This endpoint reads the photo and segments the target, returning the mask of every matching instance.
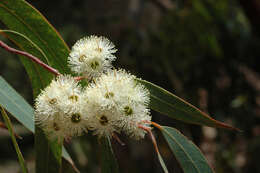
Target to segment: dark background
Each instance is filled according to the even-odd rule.
[[[239,173],[260,172],[259,162],[260,148],[260,67],[258,61],[260,53],[260,1],[256,0],[107,0],[57,0],[53,1],[35,0],[30,1],[56,28],[70,47],[79,39],[85,36],[93,34],[105,36],[114,42],[118,50],[116,54],[118,58],[114,64],[116,68],[125,68],[137,76],[161,86],[184,99],[208,113],[214,118],[240,128],[243,132],[239,133],[223,130],[184,124],[152,111],[153,121],[161,124],[176,127],[199,146],[217,173]],[[113,145],[122,172],[126,173],[151,172],[162,172],[152,145],[148,138],[142,141],[134,141],[125,137],[120,136],[127,146],[121,146],[113,140]],[[66,145],[81,172],[99,172],[99,150],[96,138],[89,135],[74,139]],[[33,104],[32,93],[29,79],[17,57],[0,49],[0,73],[29,103]],[[16,155],[7,131],[0,130],[0,172],[19,172],[19,167]],[[19,144],[31,170],[34,166],[33,135],[22,127],[19,123],[15,123],[16,132],[22,136],[24,140],[19,140]],[[155,134],[158,140],[160,151],[165,159],[170,172],[180,173],[181,169],[159,132],[155,130]]]

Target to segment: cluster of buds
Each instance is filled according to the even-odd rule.
[[[113,55],[116,51],[114,44],[104,37],[91,36],[79,40],[73,47],[68,59],[68,63],[72,71],[82,78],[88,78],[88,86],[82,87],[75,78],[70,75],[59,75],[42,91],[36,99],[35,108],[35,122],[40,125],[50,139],[56,138],[61,139],[69,139],[74,136],[78,136],[89,130],[99,137],[107,136],[110,137],[117,133],[123,132],[130,137],[137,139],[143,139],[146,132],[143,128],[139,128],[140,125],[149,126],[144,123],[151,120],[150,111],[148,107],[150,99],[149,92],[144,86],[136,82],[136,77],[121,69],[118,70],[112,69],[112,62],[117,58]]]

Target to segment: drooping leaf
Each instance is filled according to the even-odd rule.
[[[19,35],[11,33],[6,33],[7,37],[13,41],[19,48],[37,57],[49,65],[55,68],[62,73],[69,73],[70,71],[66,65],[69,50],[64,41],[56,31],[41,14],[41,13],[34,8],[24,0],[0,0],[0,20],[10,29],[21,34]],[[54,165],[47,165],[47,169],[42,170],[40,164],[45,163],[45,159],[52,160],[59,159],[55,161],[58,161],[55,163],[61,163],[61,155],[57,158],[57,153],[53,152],[53,148],[58,147],[57,150],[58,152],[61,148],[61,144],[59,147],[57,144],[48,142],[45,138],[43,132],[37,128],[35,132],[36,162],[36,172],[49,172],[48,170],[54,171],[51,166],[59,172],[61,164]],[[35,97],[40,93],[40,89],[42,89],[48,85],[53,77],[53,75],[48,72],[38,65],[25,58],[21,58],[22,61],[31,80]],[[45,56],[36,48],[35,45],[44,52]],[[21,38],[21,35],[26,36]],[[28,39],[32,41],[30,43]]]
[[[119,169],[116,158],[115,158],[114,154],[109,137],[104,137],[100,139],[101,151],[101,172],[104,173],[119,173]]]
[[[35,131],[36,129],[35,137],[41,138],[41,140],[37,140],[35,141],[35,145],[37,145],[41,147],[36,147],[36,151],[37,155],[36,160],[36,167],[37,173],[56,172],[62,172],[62,160],[61,156],[62,150],[62,143],[59,142],[54,140],[55,141],[48,141],[48,140],[44,134],[44,133],[41,128],[37,127],[36,127]],[[38,151],[42,149],[44,149],[47,153],[40,151]]]
[[[0,105],[3,107],[10,113],[20,122],[29,130],[32,132],[34,132],[34,123],[33,116],[34,112],[32,107],[25,101],[23,97],[18,94],[0,75]]]
[[[35,132],[33,116],[34,112],[32,107],[24,100],[24,98],[19,95],[0,75],[0,105],[6,109],[9,112],[20,122],[29,130],[34,133]],[[72,170],[77,171],[72,160],[70,156],[65,149],[64,147],[62,151],[63,156],[66,160],[64,167],[72,167]],[[49,143],[45,142],[41,145],[40,143],[40,146],[44,145]],[[66,169],[64,169],[64,172],[66,172]],[[41,140],[45,140],[47,139],[43,139]],[[45,138],[45,136],[42,137]]]
[[[57,32],[44,17],[41,13],[24,0],[0,0],[0,19],[8,28],[24,35],[30,39],[33,42],[44,52],[48,59],[41,57],[40,58],[51,66],[57,69],[62,73],[69,72],[69,68],[64,64],[66,64],[69,51],[69,49],[63,40]],[[10,38],[16,42],[17,41],[15,36]],[[24,43],[16,43],[24,46]],[[32,53],[27,50],[27,52]]]
[[[22,56],[19,56],[21,61],[23,64],[28,74],[32,84],[34,95],[35,98],[45,86],[49,84],[53,77],[53,75],[48,72],[40,66],[27,58]],[[28,37],[21,33],[11,30],[0,30],[0,33],[6,36],[16,44],[20,49],[29,53],[35,56],[43,61],[43,62],[48,60],[48,59],[45,53],[31,40]]]
[[[10,120],[7,114],[3,108],[2,106],[1,108],[1,112],[4,120],[9,132],[15,149],[18,156],[18,159],[23,173],[28,173],[28,169],[26,165],[25,161],[19,147],[15,137],[13,128]]]
[[[168,173],[168,170],[162,157],[160,153],[159,152],[157,153],[159,161],[163,169],[164,173]]]
[[[145,80],[137,79],[137,81],[144,85],[150,92],[151,101],[150,102],[150,108],[161,113],[166,115],[170,117],[184,122],[193,124],[204,125],[214,127],[230,129],[235,130],[239,130],[227,124],[226,124],[216,120],[212,118],[208,115],[189,103],[180,98],[173,94],[158,86]]]
[[[184,172],[185,173],[213,173],[212,169],[209,165],[207,161],[199,149],[199,148],[184,136],[176,129],[171,127],[163,126],[162,125],[160,129],[170,148],[173,153],[181,166]]]
[[[70,161],[66,159],[65,160],[63,156],[62,161],[62,169],[64,173],[80,173],[80,172],[75,166],[72,161],[73,160]]]

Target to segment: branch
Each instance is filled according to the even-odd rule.
[[[11,47],[10,47],[6,44],[0,40],[0,46],[6,50],[7,51],[15,54],[22,55],[28,58],[34,62],[38,64],[44,68],[48,71],[52,73],[57,76],[61,74],[55,69],[51,67],[43,62],[38,58],[34,56],[33,55],[26,52],[15,49]]]
[[[124,144],[126,143],[123,143],[117,135],[118,134],[114,133],[113,132],[112,137],[122,146],[126,145]]]
[[[142,125],[138,125],[139,128],[144,130],[148,132],[151,140],[157,153],[159,153],[159,149],[158,148],[157,143],[153,134],[150,128]]]
[[[0,128],[7,130],[8,130],[8,129],[4,123],[0,122]],[[14,136],[19,139],[21,139],[23,138],[16,133],[14,133]]]

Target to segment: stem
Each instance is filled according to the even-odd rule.
[[[158,156],[159,161],[164,171],[164,173],[168,173],[170,171],[168,171],[166,166],[159,152],[159,150],[154,136],[152,132],[150,127],[144,126],[140,124],[139,123],[138,127],[148,132],[150,136],[150,140],[151,139],[155,149]],[[161,126],[159,124],[146,120],[142,122],[145,122],[143,123],[151,124],[160,129],[161,129]]]
[[[148,132],[151,140],[152,140],[152,142],[157,153],[159,153],[159,149],[158,148],[157,143],[153,134],[150,128],[139,124],[138,127]]]
[[[117,135],[118,134],[113,133],[112,136],[122,147],[123,145],[124,147],[125,143],[123,143]]]
[[[34,56],[33,55],[26,52],[15,49],[11,47],[10,47],[6,44],[0,40],[0,46],[6,50],[7,51],[15,54],[22,55],[28,58],[34,62],[38,64],[44,68],[48,71],[52,73],[57,76],[61,74],[55,69],[51,67],[43,62],[38,58]]]
[[[163,128],[158,124],[154,122],[146,120],[145,120],[142,122],[149,124],[150,124],[159,129],[160,130]]]
[[[77,81],[79,81],[85,79],[89,79],[87,77],[83,76],[78,76],[73,78]]]
[[[21,166],[22,170],[23,173],[28,173],[28,169],[26,165],[25,161],[19,147],[15,137],[14,135],[14,131],[12,125],[12,124],[8,116],[3,107],[0,106],[1,110],[1,113],[5,123],[7,127],[11,137],[12,142],[17,154],[19,162]]]
[[[2,128],[8,130],[8,129],[4,123],[0,122],[0,128]],[[14,136],[19,139],[22,140],[20,139],[24,139],[16,133],[14,131]]]

